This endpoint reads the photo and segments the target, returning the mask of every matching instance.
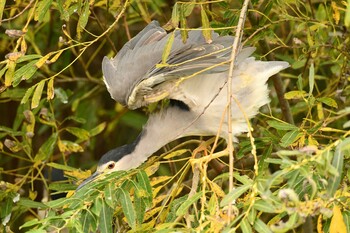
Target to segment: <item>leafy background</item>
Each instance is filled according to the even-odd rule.
[[[182,28],[184,38],[188,29],[197,27],[214,28],[219,34],[234,34],[241,6],[239,1],[213,1],[181,2],[157,0],[104,1],[0,0],[1,37],[0,44],[1,61],[0,66],[0,167],[1,232],[57,232],[67,229],[73,232],[125,232],[169,232],[173,231],[228,232],[239,229],[243,232],[285,232],[291,230],[309,232],[350,232],[349,167],[350,149],[349,128],[350,101],[349,97],[350,1],[251,1],[244,30],[243,44],[257,47],[256,56],[262,60],[286,60],[292,66],[271,80],[271,105],[261,108],[261,114],[251,121],[254,129],[250,138],[243,134],[235,148],[235,168],[230,176],[226,149],[223,141],[212,151],[214,139],[193,137],[175,141],[161,150],[138,170],[108,175],[76,192],[76,184],[88,176],[100,157],[111,148],[130,142],[137,136],[147,119],[147,113],[155,110],[157,106],[130,112],[109,97],[102,80],[101,61],[104,56],[114,56],[126,41],[136,34],[152,20],[156,19],[169,30]],[[234,190],[227,189],[230,178],[234,183]]]

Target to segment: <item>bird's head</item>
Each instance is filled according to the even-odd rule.
[[[132,152],[133,152],[135,148],[135,144],[133,143],[131,144],[127,144],[109,151],[105,154],[103,155],[99,161],[96,171],[89,177],[85,180],[78,186],[77,190],[81,189],[82,187],[91,182],[101,175],[104,174],[108,174],[112,172],[119,171],[123,171],[128,170],[134,167],[132,163]]]

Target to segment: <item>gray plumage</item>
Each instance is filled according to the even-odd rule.
[[[227,81],[231,46],[234,38],[230,36],[221,37],[216,33],[212,33],[212,40],[210,44],[205,41],[200,30],[190,31],[187,43],[183,43],[180,34],[176,33],[170,54],[167,61],[170,67],[157,67],[161,60],[165,46],[170,36],[159,26],[158,22],[154,21],[125,45],[113,59],[104,58],[102,65],[104,80],[112,98],[131,109],[134,109],[165,98],[176,100],[183,103],[186,108],[171,105],[162,111],[151,114],[139,138],[133,143],[113,150],[105,154],[101,159],[97,170],[93,177],[102,172],[109,172],[117,170],[126,170],[138,167],[151,155],[169,142],[181,137],[193,135],[215,135],[219,132],[220,137],[228,139],[228,120],[225,111],[227,107]],[[268,78],[289,66],[288,62],[274,61],[258,61],[250,55],[256,50],[250,46],[241,50],[237,57],[233,74],[231,110],[232,112],[233,140],[236,140],[235,136],[248,130],[245,116],[252,119],[257,113],[259,108],[269,102],[267,82]],[[192,77],[186,78],[208,67],[212,68]],[[106,166],[112,162],[112,166]],[[214,66],[221,63],[221,66]]]

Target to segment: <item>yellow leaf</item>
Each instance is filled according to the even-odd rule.
[[[50,59],[50,63],[52,63],[56,62],[56,61],[60,56],[63,52],[65,50],[59,50],[61,51],[57,51],[59,52],[57,53],[53,56],[54,57]]]
[[[29,190],[29,199],[31,200],[35,200],[35,199],[37,196],[37,191],[33,191]]]
[[[49,53],[44,56],[45,57],[40,58],[38,62],[35,63],[37,64],[35,64],[37,68],[39,68],[43,65],[45,64],[45,63],[49,58],[52,54],[53,53]]]
[[[324,119],[324,115],[323,110],[322,103],[317,103],[317,113],[319,120],[323,120]]]
[[[39,104],[41,99],[43,89],[45,84],[45,80],[41,80],[35,89],[32,100],[31,104],[31,108],[33,109],[37,107],[38,107]]]
[[[166,64],[168,58],[170,54],[171,50],[174,40],[175,36],[175,31],[177,30],[174,30],[170,35],[166,43],[162,56],[162,64]]]
[[[333,210],[333,215],[330,226],[329,232],[332,233],[345,233],[347,232],[345,223],[340,209],[337,205],[334,205]]]
[[[47,90],[47,100],[50,100],[54,98],[54,80],[55,79],[51,78],[48,83]]]
[[[90,170],[80,171],[82,170],[75,169],[77,170],[69,171],[64,171],[64,174],[68,176],[77,178],[78,180],[82,180],[87,178],[91,176],[91,174],[92,174]]]
[[[210,25],[208,17],[202,5],[201,8],[201,12],[202,26],[203,30],[202,33],[204,37],[206,42],[210,44],[212,41],[211,34],[212,28],[211,30]]]
[[[21,42],[21,51],[24,55],[26,53],[27,49],[27,45],[25,40],[23,36]]]
[[[291,91],[286,93],[285,93],[284,97],[289,100],[290,99],[299,99],[308,95],[307,94],[305,91]]]
[[[332,6],[333,14],[333,19],[334,19],[336,24],[338,24],[340,19],[340,13],[338,7],[334,1],[332,1],[331,6]]]
[[[181,155],[187,152],[189,150],[185,149],[179,149],[181,150],[177,150],[168,154],[165,156],[164,155],[164,159],[169,159],[180,156]]]
[[[6,73],[5,76],[5,85],[6,87],[11,86],[13,79],[15,71],[16,63],[14,61],[10,60],[8,60],[8,65],[7,63],[8,68]]]

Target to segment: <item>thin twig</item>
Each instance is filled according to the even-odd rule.
[[[35,0],[31,0],[27,6],[20,12],[16,15],[7,19],[4,19],[0,20],[0,24],[4,22],[10,21],[15,19],[24,13],[31,5],[34,1]]]
[[[233,73],[235,66],[236,57],[239,52],[241,48],[240,43],[242,39],[244,25],[246,17],[246,14],[248,7],[249,0],[245,0],[242,6],[238,24],[237,25],[236,33],[232,48],[231,59],[228,77],[228,87],[227,85],[228,92],[227,96],[228,106],[228,139],[229,163],[229,191],[233,190],[233,178],[234,160],[233,153],[234,151],[232,139],[232,120],[231,122],[232,116],[231,106],[232,92],[232,85]],[[232,214],[232,205],[233,204],[229,203],[228,208],[228,223],[230,222]]]

